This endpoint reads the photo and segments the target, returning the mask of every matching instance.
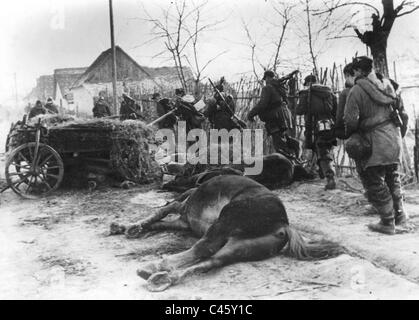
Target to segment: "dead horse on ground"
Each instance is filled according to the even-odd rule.
[[[311,260],[331,257],[342,253],[342,248],[336,244],[325,240],[314,243],[306,243],[297,231],[290,226],[285,208],[278,196],[264,186],[253,180],[242,176],[230,175],[214,177],[196,188],[189,190],[148,218],[126,229],[126,236],[133,238],[139,236],[143,231],[168,229],[185,230],[190,230],[200,238],[190,249],[180,253],[168,256],[160,260],[142,264],[137,271],[138,275],[147,281],[147,288],[152,291],[162,291],[179,282],[187,276],[199,272],[205,272],[211,269],[236,262],[244,261],[261,260],[276,255],[288,244],[287,248],[290,256],[300,259]],[[172,221],[160,221],[170,213],[180,213],[179,219]]]

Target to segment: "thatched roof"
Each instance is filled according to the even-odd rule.
[[[177,74],[175,67],[162,67],[154,68],[142,66],[140,65],[120,47],[116,46],[117,65],[118,81],[141,81],[147,79],[149,79],[154,82],[157,80],[167,79],[169,81],[173,81]],[[112,80],[109,78],[112,56],[112,49],[107,50],[102,52],[80,77],[74,82],[71,88],[76,88],[86,83],[110,82]],[[186,78],[193,78],[192,71],[185,66],[184,71]],[[159,82],[155,84],[159,86]]]

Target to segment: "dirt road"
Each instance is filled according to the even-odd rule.
[[[159,193],[151,186],[126,190],[111,189],[95,191],[61,191],[46,199],[29,201],[21,199],[8,190],[1,197],[0,216],[0,299],[205,299],[380,299],[419,298],[419,232],[419,189],[406,190],[407,207],[412,217],[410,233],[400,233],[392,237],[370,233],[364,225],[378,218],[366,215],[366,202],[361,193],[353,190],[361,188],[354,180],[339,180],[337,190],[325,192],[321,181],[302,184],[296,183],[286,189],[278,190],[278,195],[285,203],[291,223],[299,229],[311,240],[321,236],[341,243],[348,249],[348,253],[333,259],[316,262],[299,261],[281,256],[258,262],[239,263],[199,276],[193,276],[181,284],[160,293],[147,292],[143,279],[136,276],[135,270],[139,262],[154,259],[162,255],[178,252],[191,246],[197,240],[185,233],[167,232],[152,234],[143,239],[129,240],[122,236],[106,236],[109,226],[112,221],[124,223],[133,222],[148,215],[174,196],[170,193]]]

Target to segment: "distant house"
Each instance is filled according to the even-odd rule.
[[[68,109],[75,109],[72,107],[73,101],[73,95],[70,88],[75,81],[84,73],[87,68],[64,68],[60,69],[55,69],[53,75],[46,75],[40,76],[37,80],[37,84],[25,98],[24,101],[34,104],[36,100],[40,100],[44,102],[50,97],[54,98],[55,103],[60,107]]]
[[[73,110],[74,101],[73,94],[70,89],[74,82],[85,72],[87,68],[85,67],[83,68],[71,68],[55,69],[53,77],[54,79],[54,91],[52,96],[57,105],[63,108],[69,109]]]
[[[24,98],[25,102],[35,103],[36,101],[37,100],[46,101],[47,98],[51,96],[52,97],[54,93],[54,76],[52,75],[43,75],[39,77],[38,77],[36,81],[36,85],[26,97]]]
[[[181,87],[181,85],[174,67],[167,67],[153,68],[141,66],[123,50],[118,46],[116,46],[117,82],[117,89],[118,97],[121,98],[123,91],[133,96],[139,97],[145,94],[150,94],[154,91],[166,91]],[[112,93],[112,51],[109,49],[100,54],[97,58],[73,84],[71,88],[73,95],[74,103],[78,112],[90,115],[96,98],[100,95],[110,97]],[[188,68],[184,68],[188,81],[192,81],[192,73]]]

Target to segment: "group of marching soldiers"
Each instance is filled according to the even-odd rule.
[[[373,60],[367,57],[358,57],[344,67],[345,87],[337,99],[331,88],[319,83],[317,77],[313,75],[307,76],[304,81],[305,90],[300,91],[298,104],[295,111],[296,115],[304,116],[305,132],[305,147],[313,150],[317,157],[320,177],[327,179],[325,190],[336,188],[335,173],[333,169],[333,149],[337,144],[337,139],[346,140],[346,152],[355,161],[358,174],[365,190],[365,195],[381,219],[378,223],[368,225],[370,230],[391,235],[396,233],[396,226],[405,226],[408,218],[403,205],[403,197],[399,172],[402,153],[402,139],[406,133],[408,118],[398,91],[399,85],[391,79],[387,79],[373,70]],[[267,132],[271,135],[277,152],[285,154],[293,154],[294,158],[299,158],[299,148],[288,134],[292,128],[291,113],[287,105],[286,95],[278,84],[272,71],[266,71],[263,78],[266,83],[259,102],[248,114],[248,120],[252,121],[256,114],[265,124]]]
[[[373,70],[373,60],[367,57],[358,57],[344,67],[345,88],[337,97],[330,87],[320,83],[315,75],[308,75],[304,80],[304,89],[300,91],[294,116],[301,116],[304,120],[305,149],[311,149],[317,159],[319,176],[326,179],[325,190],[336,189],[335,171],[333,167],[334,149],[337,144],[337,139],[346,140],[346,149],[350,157],[355,161],[357,170],[365,191],[365,195],[376,213],[380,214],[380,222],[368,226],[370,230],[387,234],[395,234],[397,226],[405,225],[408,217],[404,209],[399,170],[401,162],[402,140],[406,132],[408,118],[398,91],[398,84],[391,79],[387,79]],[[293,115],[288,105],[288,91],[286,83],[294,74],[278,79],[273,71],[268,70],[262,75],[266,85],[262,88],[260,100],[247,115],[247,121],[253,121],[256,116],[264,123],[267,133],[271,136],[275,150],[292,160],[298,162],[302,154],[302,146],[299,141],[291,136],[294,124]],[[152,97],[156,102],[159,115],[165,119],[159,123],[160,128],[173,128],[179,118],[189,123],[189,129],[199,126],[204,117],[208,118],[214,129],[243,129],[242,122],[234,116],[236,110],[233,97],[224,92],[222,80],[214,88],[214,96],[207,100],[206,107],[202,113],[195,110],[192,103],[187,108],[182,98],[186,93],[182,90],[177,90],[174,105],[167,99],[162,99],[158,93]],[[168,117],[163,116],[173,111],[173,106],[178,109]]]
[[[52,97],[48,97],[48,98],[45,104],[43,104],[40,99],[36,101],[34,106],[29,110],[29,113],[28,118],[30,119],[39,115],[50,114],[58,114],[59,112],[58,108],[53,101]]]
[[[119,116],[120,120],[125,120],[130,119],[135,120],[139,119],[140,120],[145,120],[141,110],[141,106],[131,97],[128,94],[124,93],[122,95],[122,101],[120,107]],[[98,100],[96,102],[92,111],[95,118],[112,117],[111,111],[108,104],[103,96],[99,96]]]
[[[218,84],[214,86],[214,95],[207,100],[204,107],[198,111],[194,105],[195,100],[193,96],[185,94],[184,89],[176,89],[174,99],[162,98],[159,93],[155,93],[152,98],[156,103],[157,113],[160,118],[156,122],[160,128],[168,128],[173,129],[178,120],[182,120],[186,122],[186,131],[196,128],[200,128],[203,121],[208,119],[213,129],[225,129],[229,131],[236,128],[239,129],[243,127],[243,122],[235,116],[235,103],[233,97],[224,93],[224,85],[223,87],[224,78],[222,78]]]

